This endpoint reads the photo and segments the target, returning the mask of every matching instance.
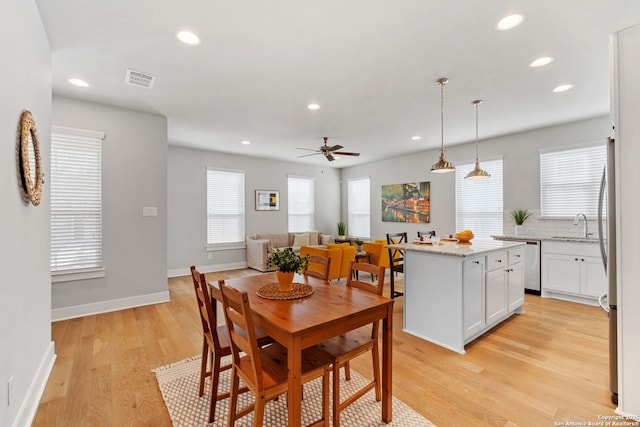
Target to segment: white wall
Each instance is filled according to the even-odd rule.
[[[168,289],[166,271],[167,225],[167,122],[166,117],[63,97],[53,96],[52,125],[106,132],[102,147],[103,199],[103,260],[106,273],[105,278],[58,283],[52,285],[53,320],[107,311],[168,300]],[[158,217],[142,217],[143,207],[158,207]]]
[[[0,72],[0,180],[0,269],[2,276],[0,293],[0,426],[29,425],[36,408],[54,358],[50,324],[51,312],[49,253],[49,226],[50,186],[45,182],[41,204],[36,207],[23,201],[16,163],[17,131],[21,114],[24,110],[31,110],[37,127],[44,173],[48,175],[50,154],[51,54],[47,39],[34,0],[1,0],[0,5],[0,51],[4,60]],[[13,376],[13,394],[10,405],[7,404],[8,392],[7,381]]]
[[[371,176],[371,239],[385,238],[386,233],[407,231],[410,237],[415,236],[418,230],[435,229],[438,234],[446,235],[455,232],[455,177],[453,173],[441,174],[430,174],[430,168],[438,159],[439,150],[429,150],[410,155],[343,169],[342,174],[342,216],[347,219],[347,183],[349,179]],[[530,131],[482,141],[479,146],[480,160],[503,157],[503,172],[504,206],[505,211],[515,209],[540,209],[539,177],[539,150],[551,147],[578,144],[593,141],[605,141],[606,137],[613,136],[609,116],[602,116],[597,118]],[[389,222],[381,222],[381,185],[429,181],[431,193],[431,222],[427,224],[412,224]],[[455,164],[472,163],[475,158],[475,143],[445,147],[447,160]],[[512,234],[512,223],[505,223],[504,232]]]
[[[340,171],[336,169],[305,165],[291,162],[271,160],[174,146],[169,146],[168,162],[168,260],[169,276],[188,274],[189,265],[195,265],[203,271],[213,271],[246,266],[246,250],[242,249],[206,252],[206,167],[215,167],[245,171],[246,213],[245,234],[287,232],[288,205],[287,184],[288,175],[310,176],[315,178],[315,229],[336,235],[336,225],[340,218]],[[255,191],[257,190],[280,190],[280,211],[255,211]]]

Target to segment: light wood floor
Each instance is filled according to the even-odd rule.
[[[439,426],[553,426],[555,421],[597,421],[597,415],[612,415],[615,407],[609,401],[608,380],[607,319],[598,308],[526,295],[525,314],[515,316],[467,346],[467,355],[459,355],[402,332],[402,298],[397,298],[395,304],[393,394]],[[199,354],[201,349],[201,331],[190,277],[169,279],[171,302],[53,323],[52,338],[55,342],[57,360],[32,426],[167,426],[171,424],[151,369]],[[355,360],[352,366],[365,375],[370,376],[369,358]],[[207,274],[208,280],[217,280],[221,274]],[[244,273],[238,270],[228,275]]]

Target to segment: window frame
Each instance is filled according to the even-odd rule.
[[[455,223],[456,231],[460,231],[463,229],[470,229],[474,232],[475,238],[484,239],[490,239],[492,235],[502,235],[504,230],[504,161],[503,157],[496,157],[486,159],[481,162],[481,167],[492,175],[488,179],[471,180],[463,178],[475,167],[475,160],[469,163],[457,164],[455,172]],[[485,235],[483,228],[476,225],[472,226],[467,223],[466,225],[460,225],[459,217],[465,215],[465,212],[460,212],[460,198],[459,193],[465,187],[470,188],[471,185],[482,185],[486,183],[490,184],[495,183],[499,178],[501,183],[500,190],[493,190],[500,194],[500,205],[495,213],[488,210],[480,212],[491,220],[495,222],[496,227],[490,227],[489,234]],[[500,170],[499,172],[493,168],[492,163],[500,162]],[[475,190],[474,194],[481,194]],[[470,211],[466,215],[471,215]],[[467,203],[474,203],[472,201]],[[489,203],[495,203],[494,201]]]
[[[241,249],[246,247],[246,171],[242,170],[222,168],[211,166],[207,166],[205,175],[206,197],[206,250],[210,252],[232,249]],[[225,174],[230,174],[241,175],[241,188],[237,193],[233,195],[240,205],[228,207],[242,210],[240,214],[233,214],[229,213],[223,214],[210,214],[210,196],[212,195],[210,189],[210,172],[214,173],[219,172]],[[240,222],[242,223],[241,230],[237,236],[239,240],[214,242],[209,241],[211,229],[210,216],[222,215],[227,216],[240,215]],[[227,198],[233,196],[228,194]]]
[[[291,233],[297,233],[311,231],[315,231],[315,177],[310,176],[288,175],[287,178],[287,193],[288,197],[287,216],[287,231]],[[309,199],[311,209],[310,212],[302,213],[292,213],[292,209],[298,204],[295,198],[291,191],[291,179],[309,182],[310,183],[311,195]],[[292,215],[303,216],[307,216],[310,220],[310,226],[308,230],[292,230],[291,226],[292,224],[291,219]]]
[[[352,178],[347,180],[347,227],[350,236],[368,239],[371,239],[371,178],[368,176],[364,177]],[[354,212],[352,209],[356,203],[352,202],[351,187],[352,183],[356,183],[361,181],[367,181],[366,214],[364,211],[359,213]],[[366,235],[362,235],[357,232],[353,232],[352,216],[362,216],[367,215],[368,226]],[[357,231],[358,227],[355,227]]]
[[[51,170],[50,243],[50,257],[51,279],[52,283],[91,279],[105,277],[106,271],[104,266],[103,249],[104,242],[103,237],[102,171],[102,154],[105,132],[72,128],[53,125],[51,129]],[[56,252],[53,248],[55,238],[54,234],[56,230],[55,222],[58,217],[65,218],[74,209],[63,209],[58,213],[56,198],[58,191],[63,191],[67,194],[73,194],[74,189],[69,187],[69,183],[74,186],[78,185],[78,181],[66,180],[67,186],[57,186],[66,181],[57,177],[56,164],[58,160],[62,161],[69,160],[64,158],[58,159],[57,151],[64,149],[56,145],[62,143],[71,144],[72,148],[76,149],[83,143],[92,143],[96,145],[85,153],[85,161],[87,156],[93,156],[92,161],[98,167],[97,176],[93,176],[94,188],[99,188],[99,195],[94,193],[92,202],[95,206],[97,201],[99,207],[89,211],[93,213],[93,221],[99,224],[99,229],[94,232],[99,234],[99,255],[96,259],[96,265],[87,267],[79,267],[63,269],[55,269],[53,259]],[[86,185],[90,176],[84,175],[82,180]],[[66,166],[65,173],[70,169]],[[79,159],[77,165],[81,166]],[[57,141],[62,140],[66,138],[66,141]],[[84,162],[85,167],[88,162]]]

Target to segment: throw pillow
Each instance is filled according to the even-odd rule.
[[[320,232],[310,232],[309,235],[309,245],[313,246],[321,244],[319,242],[319,238]]]
[[[295,234],[294,239],[293,245],[294,247],[301,246],[308,246],[309,244],[309,233],[302,233],[300,234]]]

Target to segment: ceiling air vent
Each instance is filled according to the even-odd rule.
[[[150,89],[152,88],[155,82],[156,78],[155,76],[145,73],[129,69],[127,68],[125,78],[125,83],[133,85]]]

